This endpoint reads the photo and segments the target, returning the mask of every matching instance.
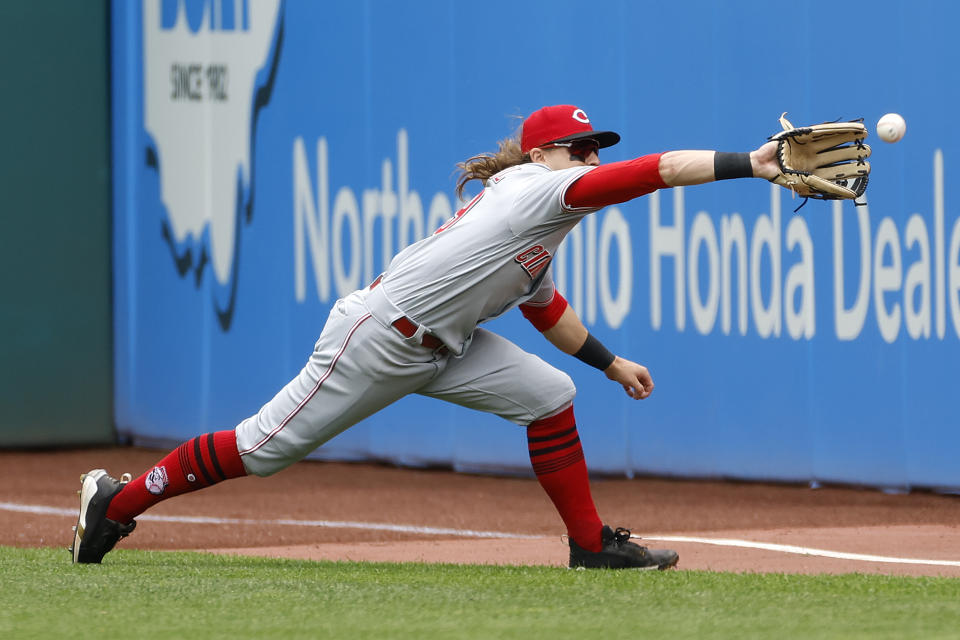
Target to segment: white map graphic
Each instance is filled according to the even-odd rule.
[[[155,142],[158,159],[161,197],[168,213],[174,241],[179,244],[190,237],[197,241],[209,225],[211,262],[216,279],[222,285],[230,280],[237,227],[238,198],[250,190],[251,129],[257,73],[266,66],[281,0],[208,0],[203,3],[203,22],[190,27],[183,0],[176,2],[176,23],[166,30],[161,23],[161,0],[145,0],[143,15],[144,126]]]

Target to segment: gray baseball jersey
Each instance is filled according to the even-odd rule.
[[[593,166],[552,171],[543,164],[529,163],[506,169],[488,180],[483,191],[432,235],[402,250],[373,285],[337,301],[306,367],[264,407],[237,427],[238,446],[247,471],[263,476],[283,469],[347,428],[405,395],[416,393],[486,411],[525,426],[570,404],[576,392],[569,376],[478,325],[526,301],[546,300],[554,294],[550,263],[564,237],[591,209],[572,209],[563,201],[568,187]]]
[[[553,171],[541,164],[528,163],[506,169],[488,180],[486,188],[433,235],[405,249],[396,256],[385,272],[382,283],[387,295],[396,305],[438,337],[456,354],[461,354],[476,325],[501,314],[532,296],[541,284],[552,290],[548,267],[562,240],[589,210],[570,210],[562,200],[566,188],[593,166]]]

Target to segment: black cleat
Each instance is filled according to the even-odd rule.
[[[104,555],[111,550],[119,539],[128,535],[133,531],[136,525],[135,520],[125,525],[106,518],[107,509],[112,499],[131,478],[130,474],[123,474],[119,481],[110,476],[102,469],[95,469],[81,476],[80,509],[73,545],[69,548],[74,563],[100,563]]]
[[[674,551],[670,550],[649,549],[630,541],[630,531],[619,527],[615,531],[605,525],[602,530],[602,549],[598,552],[592,552],[582,548],[571,538],[569,539],[570,553],[569,567],[574,568],[600,568],[615,569],[628,568],[665,570],[676,565],[680,556]]]

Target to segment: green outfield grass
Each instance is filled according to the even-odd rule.
[[[284,638],[297,637],[336,638],[605,638],[623,640],[657,637],[684,638],[956,638],[960,632],[960,580],[941,578],[901,578],[858,575],[810,576],[697,572],[576,571],[554,568],[316,562],[125,550],[113,551],[102,565],[71,565],[66,550],[0,548],[0,637],[7,638]]]

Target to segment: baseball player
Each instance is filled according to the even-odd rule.
[[[595,509],[573,410],[575,387],[568,375],[479,325],[516,307],[555,347],[598,369],[636,400],[647,398],[655,388],[647,367],[611,353],[584,325],[553,284],[551,262],[565,236],[585,216],[605,206],[626,201],[663,188],[733,178],[782,176],[774,140],[751,152],[672,151],[604,165],[599,164],[598,151],[620,141],[618,133],[594,130],[585,111],[570,104],[539,108],[524,121],[518,135],[500,142],[498,152],[476,156],[460,164],[459,196],[468,182],[480,179],[484,188],[432,235],[402,250],[370,285],[337,300],[304,369],[257,412],[232,429],[201,435],[179,446],[135,480],[125,473],[118,481],[99,468],[82,475],[79,516],[72,548],[73,562],[98,563],[118,540],[134,531],[136,516],[162,500],[247,474],[266,476],[286,468],[347,428],[412,392],[495,414],[526,429],[532,468],[567,528],[571,567],[667,569],[679,562],[676,551],[650,549],[631,541],[628,529],[606,527]]]

